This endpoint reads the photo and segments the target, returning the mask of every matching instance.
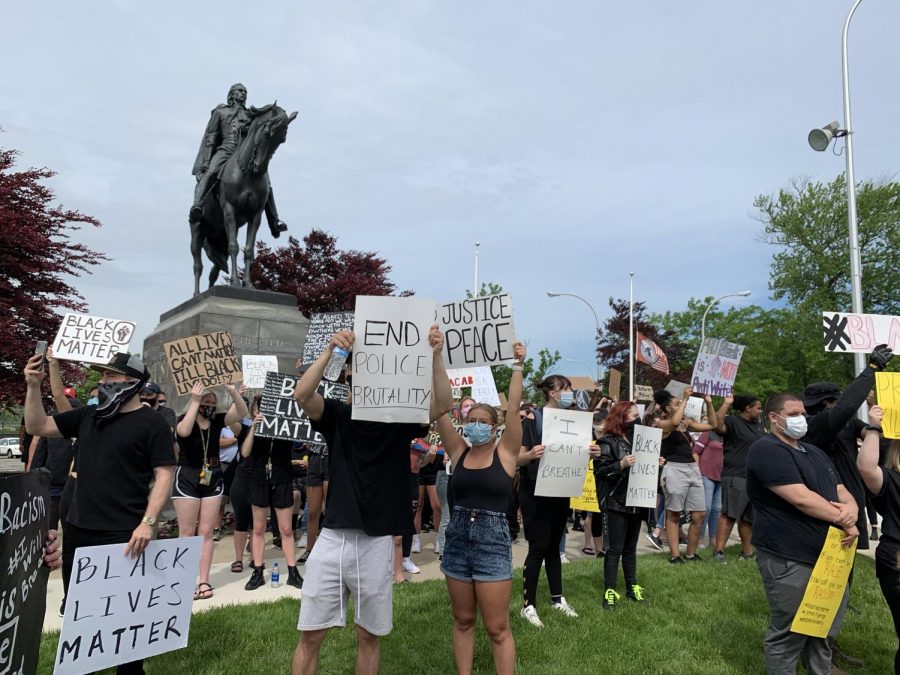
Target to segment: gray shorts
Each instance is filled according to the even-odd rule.
[[[392,630],[393,552],[393,536],[367,536],[362,530],[324,528],[320,533],[315,546],[307,561],[297,630],[306,631],[317,630],[346,625],[346,610],[350,596],[354,597],[355,623],[377,637],[387,635]]]
[[[694,462],[689,463],[666,463],[663,468],[662,475],[662,485],[665,497],[665,507],[667,511],[681,512],[686,510],[691,511],[706,512],[705,491],[702,478],[698,464]]]
[[[722,476],[721,481],[722,514],[733,520],[742,520],[749,523],[753,523],[753,510],[746,488],[746,478],[734,476]]]

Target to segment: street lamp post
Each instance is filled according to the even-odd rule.
[[[719,297],[713,300],[707,307],[703,315],[701,323],[701,348],[705,338],[705,326],[707,315],[712,308],[722,300],[731,297],[746,297],[750,295],[751,291],[747,290],[734,293],[730,293]]]
[[[566,362],[576,364],[585,367],[589,375],[593,375],[591,367],[586,363],[578,360],[567,358],[565,360]],[[599,386],[599,381],[598,384]]]
[[[596,353],[596,347],[599,339],[600,329],[600,324],[598,314],[592,305],[584,298],[575,294],[563,292],[547,291],[547,296],[553,298],[555,297],[566,296],[575,298],[581,301],[589,307],[593,315],[595,322],[595,348],[596,370],[596,376],[598,384],[600,383],[601,369],[599,357]]]

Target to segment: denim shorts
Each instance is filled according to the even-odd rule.
[[[512,558],[511,541],[506,514],[491,511],[467,509],[460,506],[454,506],[446,533],[442,557],[441,571],[445,576],[464,582],[481,582],[504,581],[512,578]]]

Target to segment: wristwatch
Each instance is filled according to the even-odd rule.
[[[154,527],[157,523],[157,517],[150,515],[145,515],[141,522],[152,527]]]

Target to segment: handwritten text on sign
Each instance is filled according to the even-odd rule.
[[[136,322],[70,313],[66,313],[53,343],[54,358],[90,363],[107,364],[117,352],[127,352],[136,326]]]
[[[884,437],[892,439],[900,439],[900,373],[890,372],[892,373],[878,372],[874,374],[876,379],[876,396],[877,404],[883,408],[884,412],[882,426]]]
[[[248,389],[261,389],[265,384],[267,372],[278,372],[278,361],[276,356],[272,355],[242,355],[242,372],[243,382]]]
[[[732,393],[735,378],[745,346],[713,338],[706,338],[702,343],[695,362],[691,385],[695,393],[706,394],[717,396],[727,396]]]
[[[844,596],[850,572],[853,566],[856,548],[856,540],[847,549],[842,548],[841,540],[846,534],[837,528],[829,527],[825,543],[818,559],[814,567],[802,600],[791,626],[791,632],[822,638],[827,637]]]
[[[662,430],[658,428],[635,425],[632,450],[637,462],[631,467],[628,483],[628,489],[626,499],[626,506],[656,508],[660,451],[662,438]]]
[[[91,672],[185,647],[188,642],[193,590],[198,569],[202,536],[152,541],[136,560],[124,555],[124,543],[76,549],[67,597],[66,609],[57,650],[55,674],[61,675]]]
[[[896,351],[900,340],[900,317],[896,316],[827,312],[823,312],[823,330],[825,350],[829,352],[848,352],[871,353],[878,344],[884,344]]]
[[[585,476],[581,495],[570,498],[570,509],[585,511],[596,513],[600,512],[596,488],[596,481],[589,462]]]
[[[353,330],[354,316],[353,312],[332,312],[330,313],[315,313],[311,315],[310,322],[304,345],[301,359],[302,365],[310,365],[315,362],[329,344],[333,334],[343,330]]]
[[[260,411],[263,417],[255,433],[257,437],[301,441],[314,448],[324,449],[326,444],[323,437],[312,430],[308,417],[294,397],[294,392],[299,376],[270,372],[266,375],[266,381],[260,405]],[[348,386],[323,380],[316,391],[325,398],[332,398],[347,401]]]
[[[494,365],[512,360],[515,335],[512,314],[512,302],[509,294],[499,294],[444,304],[438,309],[438,322],[445,335],[445,342],[443,355],[446,368],[459,368],[484,365]]]
[[[416,298],[404,298],[384,296],[357,296],[354,327],[355,341],[353,345],[352,419],[370,421],[428,423],[432,392],[433,354],[427,337],[434,317],[435,305],[433,301]]]
[[[200,382],[205,387],[241,382],[241,364],[235,353],[231,336],[228,332],[223,331],[194,336],[165,343],[163,347],[179,396],[189,394],[195,382]]]
[[[592,413],[579,411],[545,408],[543,415],[542,443],[545,447],[538,469],[538,476],[535,487],[535,496],[564,497],[570,498],[582,494],[589,456],[589,448],[592,438]]]

